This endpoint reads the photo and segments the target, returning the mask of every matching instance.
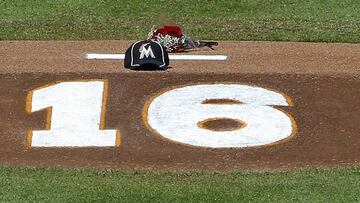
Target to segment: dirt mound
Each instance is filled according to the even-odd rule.
[[[358,165],[360,160],[359,154],[360,136],[360,105],[355,101],[360,101],[359,57],[360,45],[344,44],[286,43],[264,42],[221,42],[217,51],[202,50],[195,51],[190,54],[228,54],[228,61],[177,61],[171,62],[172,68],[166,71],[148,72],[129,71],[122,68],[122,60],[86,60],[83,56],[87,53],[123,53],[131,42],[127,41],[57,42],[0,42],[1,61],[0,66],[0,118],[0,163],[18,165],[88,167],[106,167],[132,169],[191,170],[276,169],[284,169],[298,167],[339,166]],[[293,124],[293,135],[287,139],[267,145],[239,148],[214,148],[194,146],[173,141],[160,135],[150,128],[146,117],[146,107],[154,98],[169,90],[198,84],[236,84],[264,88],[269,91],[280,92],[288,102],[288,106],[273,106],[277,109],[291,116]],[[51,130],[56,121],[49,117],[49,108],[29,113],[29,94],[35,90],[63,82],[80,81],[90,81],[94,80],[106,82],[106,98],[101,108],[106,109],[101,116],[100,129],[116,129],[119,133],[116,147],[31,147],[28,130]],[[220,99],[209,98],[203,105],[246,105],[246,102],[230,98]],[[222,131],[242,130],[246,124],[234,129],[234,125],[239,124],[229,119],[229,128]],[[206,120],[201,124],[209,124]],[[225,104],[218,103],[225,100]],[[216,123],[210,120],[210,124]]]

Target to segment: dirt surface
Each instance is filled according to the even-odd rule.
[[[230,60],[215,62],[170,62],[172,68],[166,71],[148,72],[129,71],[122,68],[122,61],[112,60],[84,60],[85,53],[123,53],[131,41],[52,42],[0,42],[0,116],[0,163],[12,165],[89,167],[98,167],[132,169],[181,170],[228,170],[245,169],[254,170],[285,169],[301,167],[346,166],[360,166],[360,45],[354,44],[277,43],[273,42],[221,42],[217,51],[202,50],[196,51],[190,54],[227,54]],[[155,134],[147,128],[142,119],[144,105],[151,96],[170,87],[201,83],[213,83],[216,82],[227,82],[253,85],[278,90],[287,94],[294,102],[293,106],[280,108],[293,116],[297,125],[297,134],[285,142],[259,147],[220,149],[193,147],[169,141]],[[26,113],[26,97],[29,91],[41,86],[58,81],[66,81],[95,78],[109,80],[109,97],[107,103],[106,128],[121,130],[121,145],[117,147],[93,148],[30,148],[26,146],[26,130],[31,129],[45,129],[46,110],[30,114]]]
[[[170,69],[165,73],[182,73],[192,74],[215,73],[267,73],[276,73],[283,74],[288,73],[295,74],[317,74],[321,75],[330,74],[334,75],[345,74],[360,75],[360,44],[338,44],[316,43],[269,42],[239,42],[225,41],[219,43],[217,50],[204,49],[193,51],[187,54],[224,54],[228,56],[228,60],[216,62],[196,61],[171,61],[170,64],[174,69]],[[54,73],[74,72],[99,73],[116,73],[139,74],[138,72],[128,71],[122,67],[122,61],[118,60],[84,60],[85,53],[124,53],[133,41],[78,41],[74,42],[70,41],[14,41],[0,41],[0,73],[27,73],[31,72]]]
[[[214,119],[208,119],[204,121],[202,121],[198,123],[198,127],[206,129],[213,131],[229,131],[238,130],[245,127],[246,125],[245,123],[239,120],[232,119],[226,118],[218,118]]]

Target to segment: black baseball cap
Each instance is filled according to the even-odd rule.
[[[163,46],[159,43],[155,41],[147,40],[139,41],[132,44],[127,50],[125,54],[125,58],[124,63],[125,68],[134,69],[159,69],[163,70],[167,69],[169,63],[169,59],[168,54]]]

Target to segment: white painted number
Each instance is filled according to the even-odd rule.
[[[47,129],[43,130],[29,131],[29,145],[36,147],[76,147],[99,146],[114,146],[119,145],[120,139],[119,135],[116,130],[104,130],[104,124],[105,106],[107,95],[107,81],[81,81],[79,82],[64,82],[32,91],[28,96],[27,111],[32,112],[41,110],[47,108],[48,113],[47,124]]]
[[[212,84],[210,85],[199,85],[189,86],[171,90],[162,94],[154,99],[149,105],[145,107],[145,116],[150,127],[164,137],[170,140],[195,146],[218,148],[229,147],[243,147],[264,145],[273,143],[289,137],[295,132],[295,124],[289,115],[271,106],[288,106],[292,103],[286,99],[284,95],[273,91],[258,87],[234,84]],[[216,120],[216,118],[227,118],[240,121],[245,124],[244,127],[238,129],[225,131],[216,131],[202,128],[200,123],[210,119]],[[231,104],[227,103],[220,104],[218,103],[208,104],[204,104],[205,100],[221,100],[235,101]]]
[[[194,146],[218,148],[231,147],[244,147],[266,145],[286,139],[295,133],[296,125],[291,116],[271,106],[290,106],[291,102],[287,97],[279,93],[264,88],[234,84],[212,84],[208,85],[196,85],[179,88],[168,91],[155,98],[145,107],[144,117],[148,125],[162,136],[173,141]],[[34,90],[28,95],[27,104],[28,113],[44,109],[48,111],[46,130],[30,130],[28,135],[29,145],[36,147],[63,147],[120,146],[120,135],[117,130],[104,130],[105,107],[107,98],[107,81],[80,81],[78,82],[64,82]],[[211,126],[220,120],[229,122],[236,127],[218,130]],[[206,125],[210,123],[210,127]]]

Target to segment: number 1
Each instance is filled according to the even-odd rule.
[[[120,146],[120,134],[117,130],[111,129],[105,130],[105,119],[106,105],[108,86],[108,82],[104,80],[95,81],[62,82],[49,86],[36,89],[30,92],[27,98],[27,112],[29,113],[46,109],[47,113],[46,126],[46,130],[28,130],[28,142],[30,146],[35,147],[95,147],[116,146]]]

